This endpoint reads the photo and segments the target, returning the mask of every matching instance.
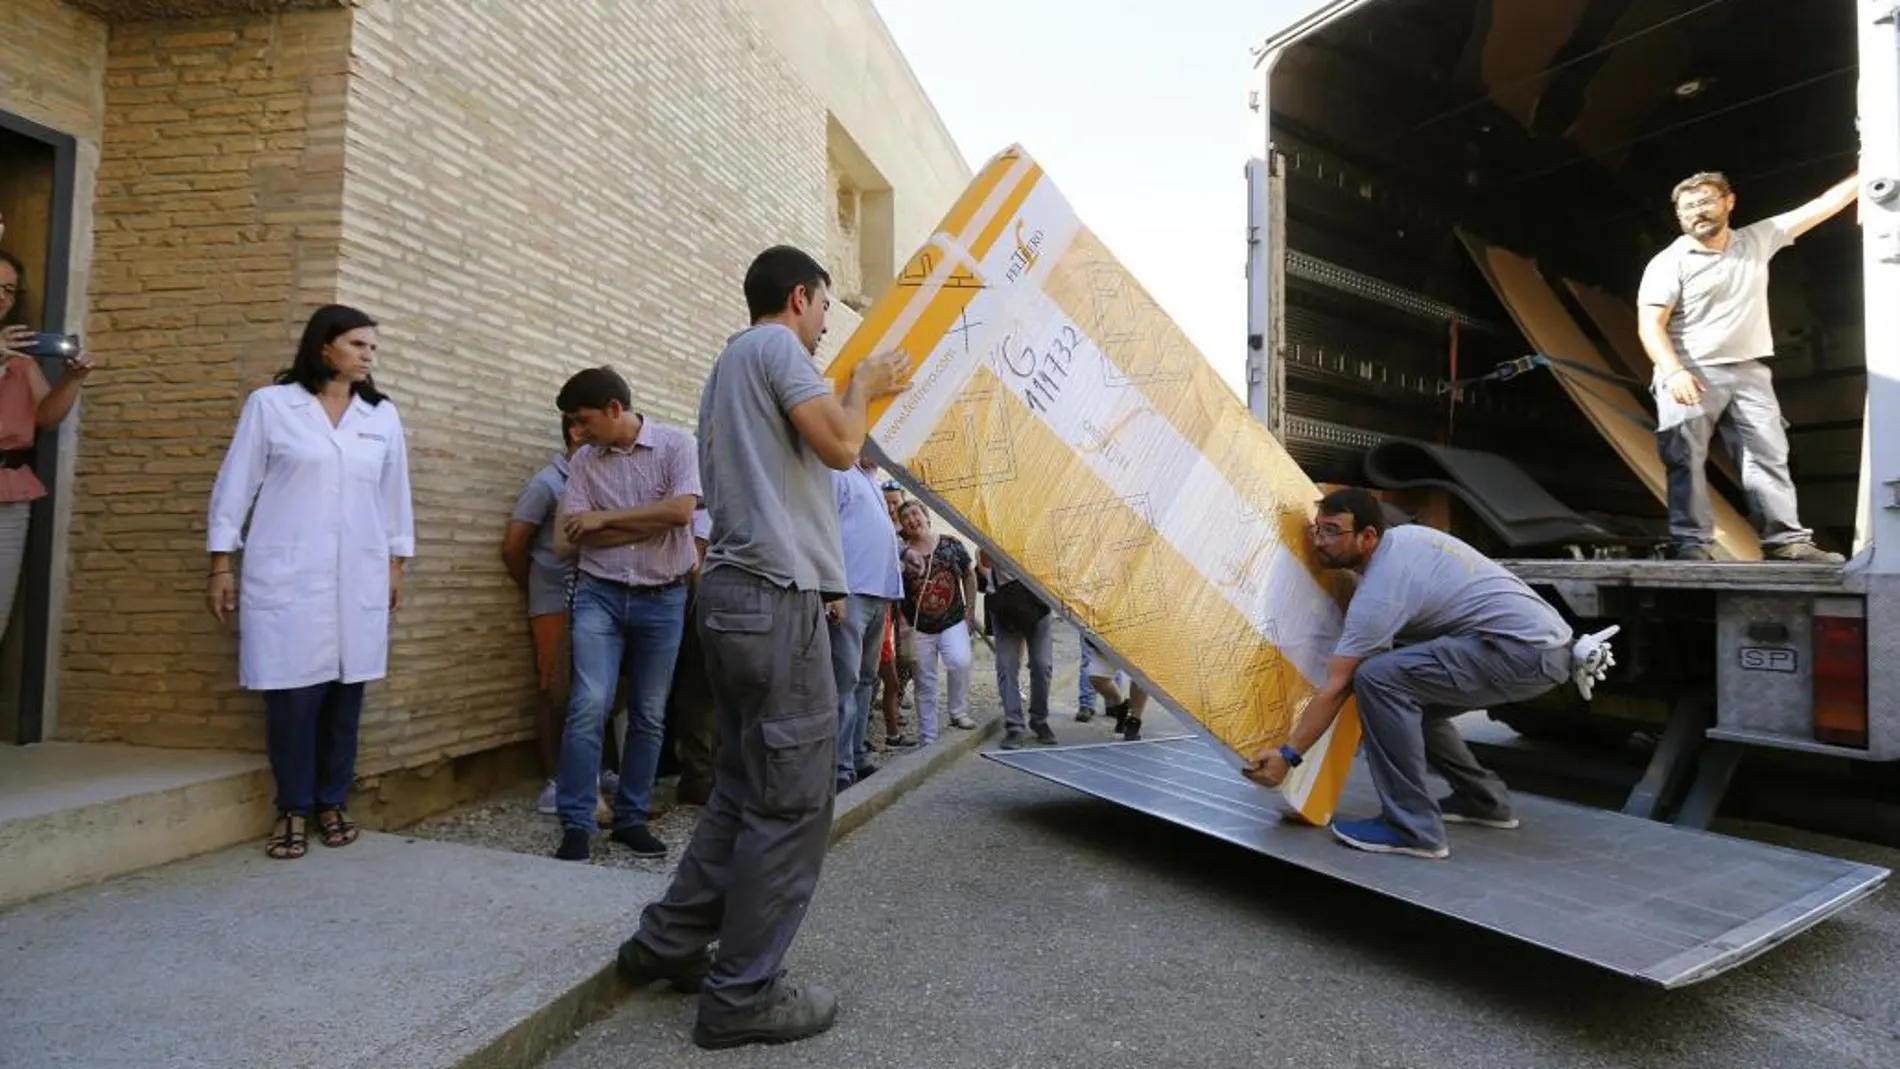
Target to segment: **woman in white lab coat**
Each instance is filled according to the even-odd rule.
[[[266,852],[275,859],[302,858],[306,849],[305,821],[314,810],[325,846],[345,846],[358,836],[345,807],[353,779],[364,684],[386,674],[389,614],[401,605],[403,562],[415,552],[405,437],[396,408],[374,386],[370,373],[377,342],[376,323],[357,309],[332,305],[318,309],[308,321],[293,365],[247,399],[215,484],[209,509],[207,605],[221,623],[235,610],[240,640],[240,685],[265,693],[267,750],[276,782],[279,820]],[[232,556],[243,546],[241,584],[233,573]]]

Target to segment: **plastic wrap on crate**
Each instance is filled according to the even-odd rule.
[[[914,372],[910,391],[873,407],[871,436],[885,465],[1084,628],[1158,699],[1199,723],[1239,761],[1284,740],[1303,702],[1320,686],[1342,622],[1340,577],[1320,568],[1307,535],[1318,490],[1162,310],[1085,225],[1031,156],[1016,146],[990,160],[865,317],[826,372],[841,384],[864,356],[890,347],[908,350]],[[1357,748],[1360,726],[1351,704],[1281,789],[1294,813],[1315,824],[1330,819]]]

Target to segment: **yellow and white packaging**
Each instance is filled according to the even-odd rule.
[[[912,357],[912,388],[871,410],[872,438],[886,461],[953,522],[1067,611],[1165,704],[1191,717],[1243,759],[1284,741],[1299,708],[1320,685],[1342,622],[1341,599],[1312,551],[1308,530],[1318,490],[1132,277],[1085,226],[1035,162],[1018,145],[992,158],[870,311],[826,372],[840,384],[872,352],[903,347]],[[1295,813],[1316,825],[1331,819],[1360,738],[1356,710],[1350,705],[1280,789]]]

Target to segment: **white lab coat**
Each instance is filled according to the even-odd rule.
[[[355,397],[335,429],[315,396],[297,384],[262,387],[248,397],[212,493],[208,527],[208,552],[244,551],[239,585],[240,685],[251,690],[291,689],[332,681],[350,683],[379,679],[387,672],[389,559],[414,555],[413,517],[405,440],[400,418],[389,399],[375,406]]]

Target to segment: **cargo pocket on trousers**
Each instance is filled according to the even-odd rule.
[[[760,725],[763,748],[763,771],[760,807],[769,813],[786,816],[815,811],[822,807],[830,796],[835,775],[838,716],[835,710],[829,709],[817,713],[762,721]]]
[[[779,652],[771,615],[767,613],[725,611],[708,608],[702,619],[704,630],[702,638],[710,648],[726,686],[739,693],[763,692],[772,685],[775,665]]]

